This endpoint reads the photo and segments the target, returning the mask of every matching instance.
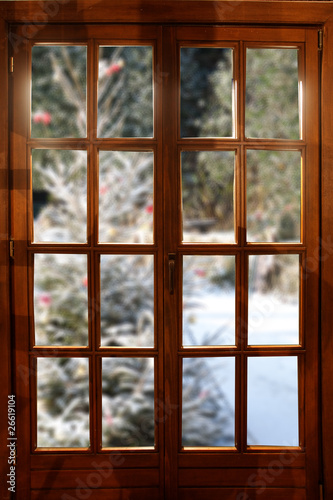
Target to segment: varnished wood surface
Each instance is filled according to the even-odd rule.
[[[271,23],[273,18],[275,23],[309,23],[324,23],[332,14],[332,4],[328,1],[306,2],[271,1],[268,9],[266,1],[212,1],[188,0],[184,1],[170,0],[125,0],[121,2],[114,0],[76,0],[64,1],[62,6],[60,0],[48,15],[47,10],[47,3],[20,1],[14,3],[10,1],[1,2],[0,11],[5,19],[12,22],[20,22],[24,19],[39,22],[61,21],[78,23],[85,22],[129,22],[138,23],[142,22],[201,23],[223,22],[230,23]]]
[[[122,450],[114,450],[106,451],[102,453],[96,454],[72,454],[61,452],[47,454],[43,453],[31,455],[31,466],[32,470],[61,470],[90,469],[93,462],[99,468],[112,465],[116,466],[118,470],[125,468],[129,469],[137,467],[139,462],[140,467],[153,469],[159,467],[158,453],[152,453],[136,452],[123,454]]]
[[[244,472],[249,480],[253,483],[262,481],[261,470],[257,468],[250,468],[243,470],[241,474],[239,468],[220,469],[214,468],[211,472],[204,469],[180,469],[179,474],[179,487],[227,487],[231,486],[240,487],[244,486]],[[279,470],[279,463],[272,462],[271,469],[267,469],[267,474],[270,479],[274,479],[274,487],[289,487],[298,488],[306,486],[306,475],[304,469],[291,469],[283,468],[282,463]],[[273,471],[273,473],[270,478],[270,471]]]
[[[10,170],[12,182],[11,193],[11,233],[15,244],[14,255],[15,263],[12,270],[12,280],[11,284],[13,301],[11,310],[14,326],[12,333],[14,345],[13,365],[15,370],[15,393],[17,402],[16,407],[16,428],[19,444],[20,455],[26,459],[17,462],[16,471],[16,489],[18,498],[28,498],[30,493],[30,430],[30,382],[32,378],[29,363],[29,316],[27,278],[29,269],[26,248],[27,236],[27,217],[17,215],[26,212],[28,197],[26,143],[27,133],[26,129],[27,117],[26,101],[27,97],[27,61],[26,46],[16,56],[17,64],[15,79],[11,80],[12,96],[15,96],[15,107],[11,97],[10,155]]]
[[[248,487],[240,489],[236,488],[181,488],[181,500],[219,500],[223,499],[234,500],[281,500],[289,498],[293,500],[306,500],[306,493],[305,489],[276,488],[272,487],[267,487],[265,483],[262,480],[258,488],[252,487]]]
[[[305,466],[305,453],[300,450],[291,450],[271,452],[265,452],[263,449],[255,454],[255,459],[252,453],[242,453],[241,455],[237,453],[227,453],[218,455],[215,453],[210,454],[206,452],[204,460],[202,454],[197,452],[185,453],[179,453],[178,462],[180,468],[200,468],[203,470],[206,468],[225,468],[225,469],[238,467],[243,468],[249,468],[255,466],[261,468],[268,468],[272,464],[280,463],[287,467],[293,467],[303,469]]]
[[[115,488],[124,485],[129,488],[154,487],[158,487],[159,483],[159,470],[146,468],[124,469],[118,470],[107,468],[104,464],[100,469],[94,466],[92,470],[57,470],[33,471],[31,474],[31,489],[67,489],[75,488],[79,482],[87,482],[89,474],[93,475],[98,478],[99,488]]]
[[[159,488],[122,488],[104,489],[90,488],[86,489],[77,487],[79,489],[64,489],[53,491],[47,489],[43,490],[32,490],[30,496],[24,500],[29,500],[77,500],[81,494],[81,497],[88,493],[89,495],[89,500],[161,500]]]
[[[63,2],[56,15],[46,14],[46,5],[39,2],[0,2],[0,17],[8,21],[26,23],[28,19],[34,23],[43,21],[47,23],[46,29],[37,30],[36,39],[59,31],[58,27],[50,24],[64,21],[72,23],[87,22],[115,22],[138,23],[144,22],[199,23],[215,22],[245,24],[279,23],[286,24],[326,24],[324,29],[322,113],[322,227],[323,253],[318,258],[318,271],[322,271],[321,292],[322,322],[321,327],[323,426],[323,468],[325,475],[325,499],[333,497],[333,396],[332,391],[333,367],[333,349],[331,329],[333,322],[332,300],[333,292],[332,234],[333,222],[333,150],[332,146],[333,128],[333,111],[330,105],[333,92],[333,58],[331,49],[333,34],[333,2],[288,2],[284,1],[268,2],[217,2],[193,0],[183,1],[167,0],[158,2],[129,0],[123,2],[87,0]],[[4,313],[0,318],[0,325],[5,335],[4,361],[1,366],[5,381],[0,396],[7,404],[7,392],[9,380],[9,363],[8,348],[10,336],[9,309],[7,159],[6,133],[7,111],[6,83],[0,100],[1,121],[0,161],[1,185],[0,199],[1,207],[0,220],[6,237],[0,241],[0,265],[4,270],[0,278],[0,305]],[[179,498],[184,500],[219,499],[225,497],[229,500],[238,500],[237,495],[246,490],[246,499],[277,500],[290,497],[294,500],[314,500],[318,494],[317,490],[307,497],[304,487],[304,453],[293,464],[293,471],[286,469],[286,474],[279,479],[286,486],[292,485],[296,488],[277,488],[278,482],[256,495],[251,488],[245,490],[212,487],[194,489],[187,487],[181,488]],[[179,454],[174,442],[167,457],[167,480],[178,477],[177,464],[185,469],[179,471],[180,484],[188,486],[188,479],[193,472],[192,466],[198,467],[197,482],[210,480],[200,467],[213,466],[217,463],[212,456],[206,461],[202,454],[195,455]],[[110,497],[111,490],[113,498],[160,499],[161,488],[115,489],[92,491],[91,500],[102,500]],[[165,390],[174,398],[179,382],[170,379],[177,367],[172,353],[176,347],[175,340],[171,340],[166,349],[164,360],[168,364]],[[31,492],[31,500],[44,499],[52,500],[59,499],[59,494],[76,490],[41,491],[43,473],[41,469],[40,474],[33,472],[36,489]],[[48,470],[57,466],[57,457],[50,455],[43,457],[34,454],[31,459],[32,467]],[[17,172],[12,176],[16,186],[21,185],[22,178],[20,170],[25,132],[23,130],[19,143],[19,149],[12,153],[12,161],[18,164]],[[306,370],[308,379],[318,370],[317,351],[319,342],[314,338],[307,344],[313,354]],[[314,376],[306,396],[309,413],[315,412],[318,393],[318,382]],[[16,322],[22,329],[27,328],[27,318],[21,313],[25,306],[24,291],[21,291],[16,309]],[[306,431],[315,449],[320,427],[319,422],[314,418]],[[309,307],[318,300],[318,275],[310,280]],[[7,68],[5,24],[1,21],[1,64]],[[90,459],[82,455],[79,461],[73,454],[63,458],[63,466],[69,468]],[[239,460],[236,455],[230,457],[229,467],[254,463],[247,453]],[[171,300],[165,307],[167,331],[172,335],[174,323],[168,319],[176,304]],[[171,439],[177,429],[177,411],[167,423],[167,438]],[[315,238],[318,233],[318,218],[311,223],[310,241],[313,254],[315,259]],[[255,462],[256,466],[269,464],[269,454],[257,453]],[[27,246],[18,242],[17,249],[19,261],[24,265]],[[174,152],[166,148],[162,157],[166,165],[175,161]],[[298,27],[294,31],[294,43],[304,41],[305,29]],[[315,464],[317,450],[312,454],[307,473],[313,479],[318,473],[311,471],[311,463]],[[308,68],[308,79],[316,70],[314,48],[312,62]],[[170,249],[175,235],[171,229],[165,238]],[[24,403],[20,409],[21,417],[30,419],[27,407]],[[152,466],[153,455],[147,454],[141,465]],[[24,207],[25,193],[17,193],[18,206]],[[168,498],[174,500],[175,482],[169,487]],[[17,363],[26,363],[26,356],[22,351],[17,357]],[[166,178],[166,188],[174,189],[173,178]],[[24,483],[27,473],[27,463],[23,465],[21,479]],[[82,37],[84,32],[79,30],[72,33],[73,40]],[[17,500],[29,499],[29,494],[22,490]],[[171,27],[165,41],[170,42],[175,33]],[[318,145],[315,141],[310,158],[315,158]],[[20,223],[19,232],[24,240],[26,228]],[[166,68],[174,63],[171,55],[164,54],[168,61]],[[22,386],[22,401],[26,401],[28,391]],[[316,329],[316,319],[310,315],[306,317]],[[316,195],[310,197],[310,206],[316,206]],[[188,252],[201,251],[200,246],[188,248]],[[15,277],[19,282],[23,275],[19,268]],[[162,371],[159,375],[159,386],[162,390],[163,377]],[[163,138],[167,140],[175,131],[169,130]],[[131,458],[133,466],[138,465],[135,455]],[[266,251],[267,249],[252,248],[251,252]],[[159,316],[163,315],[163,306],[159,303]],[[250,34],[255,39],[257,31],[255,27]],[[160,333],[158,345],[162,346],[163,337]],[[283,482],[285,477],[298,484]],[[280,28],[281,41],[290,27],[284,33]],[[4,487],[2,498],[6,499],[7,491]],[[20,451],[25,454],[27,450],[24,444]],[[123,27],[116,27],[119,37]],[[311,177],[308,182],[320,183]],[[25,339],[19,344],[25,349]],[[69,476],[75,477],[75,473],[67,471]],[[171,97],[173,92],[171,84],[169,90]],[[159,283],[159,291],[163,288],[163,283]],[[167,271],[167,261],[165,257],[164,264]],[[167,298],[167,282],[164,287]],[[160,266],[163,257],[159,254]],[[269,37],[269,27],[265,31]],[[310,128],[317,125],[309,124]]]
[[[322,132],[322,215],[321,254],[319,263],[321,268],[321,370],[322,382],[321,386],[322,396],[322,430],[323,468],[323,478],[325,499],[333,498],[333,366],[333,337],[332,333],[333,317],[333,198],[333,139],[333,109],[331,97],[333,93],[333,54],[332,50],[333,38],[333,17],[325,28],[322,70],[322,121],[323,125]]]
[[[8,86],[7,80],[8,76],[8,57],[6,44],[7,38],[7,28],[4,21],[0,19],[0,66],[2,69],[2,80],[1,89],[2,99],[0,99],[0,330],[1,334],[0,379],[2,381],[0,387],[0,440],[1,444],[0,461],[0,473],[2,478],[5,478],[8,471],[7,455],[6,451],[8,418],[7,417],[8,395],[13,393],[11,385],[11,335],[10,312],[10,292],[9,279],[10,275],[9,264],[9,183],[8,160],[8,108],[7,104]],[[5,500],[11,498],[7,488],[6,482],[2,480],[0,484],[0,496]]]

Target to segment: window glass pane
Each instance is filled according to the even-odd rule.
[[[150,255],[102,255],[100,264],[101,282],[101,346],[153,347],[154,343],[154,257]]]
[[[181,51],[181,137],[233,137],[233,120],[233,50],[229,48],[199,47],[183,47]]]
[[[248,357],[248,445],[287,446],[299,446],[298,419],[298,381],[297,356],[290,357]]]
[[[34,218],[34,242],[75,243],[85,243],[87,239],[87,155],[86,151],[35,149],[32,153],[33,212]]]
[[[34,308],[35,330],[35,345],[84,346],[88,344],[88,303],[87,280],[87,255],[53,254],[35,254],[34,259]]]
[[[154,358],[104,358],[102,363],[102,447],[153,447],[155,443],[154,406]]]
[[[183,256],[183,346],[208,345],[235,345],[235,256],[194,256]]]
[[[245,123],[246,137],[259,138],[294,139],[300,139],[299,101],[298,94],[298,50],[286,48],[248,48],[246,54],[246,111]]]
[[[32,102],[31,131],[32,137],[47,138],[86,137],[86,50],[85,46],[43,46],[32,47]]]
[[[300,268],[299,255],[251,255],[249,259],[248,335],[248,341],[249,345],[294,344],[299,344],[299,328]]]
[[[247,239],[251,242],[300,242],[301,202],[301,153],[297,151],[284,151],[250,150],[247,155]]]
[[[45,358],[37,358],[37,447],[88,447],[90,442],[89,435],[89,364],[86,358]]]
[[[99,53],[98,96],[98,137],[153,137],[153,90],[152,61],[153,51],[151,46],[100,46]]]
[[[235,217],[234,200],[235,153],[230,151],[189,151],[181,153],[182,186],[183,242],[204,242],[235,243],[234,221]]]
[[[235,358],[223,357],[225,358],[183,358],[182,426],[182,446],[206,447],[211,446],[235,446]]]
[[[154,175],[153,176],[154,156],[152,152],[104,151],[100,151],[99,158],[99,241],[117,243],[152,243],[153,239]]]

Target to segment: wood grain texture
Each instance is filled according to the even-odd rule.
[[[103,453],[96,455],[92,454],[86,455],[68,454],[60,452],[51,454],[40,454],[36,453],[31,456],[31,466],[33,470],[46,469],[50,470],[55,469],[61,470],[68,469],[90,469],[94,464],[98,467],[104,468],[109,464],[116,466],[118,470],[124,468],[131,468],[136,467],[139,462],[141,468],[154,468],[159,466],[158,453],[129,453],[123,454],[121,450],[117,450],[107,453]]]
[[[322,70],[322,194],[322,223],[321,274],[322,278],[321,284],[321,362],[322,384],[321,388],[322,394],[322,432],[324,489],[325,499],[333,498],[333,368],[333,338],[332,334],[333,316],[332,300],[333,294],[333,178],[333,144],[332,140],[333,134],[333,109],[332,105],[333,85],[333,54],[332,50],[333,36],[333,18],[325,27]]]
[[[1,343],[0,366],[0,378],[1,382],[0,393],[0,444],[2,453],[0,455],[0,469],[2,478],[6,478],[6,475],[9,471],[9,466],[7,462],[7,453],[2,450],[8,450],[6,447],[8,434],[7,433],[7,415],[8,395],[12,393],[11,384],[10,325],[10,301],[9,272],[9,192],[8,160],[8,83],[7,85],[8,73],[7,32],[6,23],[0,18],[0,66],[2,69],[0,101],[0,219],[0,321]],[[0,486],[0,496],[5,500],[11,498],[5,481],[1,481]]]
[[[17,498],[28,498],[30,491],[29,485],[30,475],[30,400],[29,384],[33,379],[33,374],[30,369],[29,362],[29,331],[28,286],[27,280],[28,272],[27,245],[27,220],[23,215],[27,209],[28,183],[26,165],[27,161],[26,154],[27,124],[26,107],[27,91],[27,54],[25,48],[16,55],[17,67],[11,78],[12,99],[10,103],[15,102],[15,106],[11,106],[10,149],[11,197],[10,211],[11,215],[11,232],[15,245],[11,287],[13,296],[12,311],[15,333],[13,332],[15,347],[13,362],[15,369],[15,391],[17,402],[17,432],[19,444],[18,452],[23,459],[17,460],[16,475]]]
[[[121,2],[114,0],[62,0],[53,2],[52,8],[45,2],[7,1],[1,2],[0,11],[4,17],[10,21],[30,20],[36,23],[47,22],[72,22],[76,23],[87,22],[129,22],[133,23],[148,22],[182,23],[189,22],[203,22],[246,23],[270,23],[273,18],[275,23],[318,23],[325,22],[332,13],[332,5],[330,1],[307,2],[305,8],[300,8],[303,2],[271,1],[267,10],[267,2],[249,1],[211,1],[189,0],[185,1],[169,0],[156,1],[152,0],[125,0]]]
[[[287,469],[278,461],[272,461],[270,466],[265,469],[257,469],[253,468],[245,469],[240,473],[239,468],[219,469],[216,468],[211,470],[201,469],[180,469],[179,474],[179,487],[223,487],[228,486],[242,487],[244,484],[244,476],[247,476],[248,480],[252,485],[256,483],[259,485],[264,481],[265,475],[274,487],[292,487],[294,488],[305,487],[305,473],[304,469]]]
[[[97,488],[83,489],[78,487],[78,489],[63,489],[55,491],[41,490],[32,490],[29,500],[76,500],[79,498],[87,498],[83,496],[89,494],[89,500],[159,500],[160,498],[158,488],[141,488],[131,489],[127,488],[121,489],[117,488],[113,489],[95,489]]]
[[[26,30],[26,38],[41,37],[60,28],[49,23],[113,22],[140,23],[144,22],[252,24],[278,23],[287,24],[325,24],[323,59],[322,114],[322,252],[319,261],[322,278],[321,285],[321,313],[322,392],[323,466],[326,499],[333,498],[333,342],[332,337],[333,311],[332,305],[333,287],[333,196],[333,110],[331,105],[333,92],[333,1],[307,1],[305,6],[302,2],[270,1],[267,9],[267,2],[247,1],[213,2],[209,0],[116,1],[96,0],[65,0],[61,2],[0,2],[1,68],[8,68],[6,48],[6,20],[16,22],[47,23],[44,31],[35,26],[38,31]],[[177,410],[167,422],[167,439],[171,444],[167,458],[166,476],[169,483],[168,498],[175,500],[178,475],[177,466],[188,467],[179,471],[180,489],[179,498],[183,500],[219,499],[238,500],[277,500],[288,498],[295,500],[314,499],[318,491],[307,497],[304,487],[304,454],[299,454],[292,466],[294,470],[285,469],[270,488],[255,490],[247,487],[244,498],[238,496],[245,491],[239,488],[223,488],[224,480],[205,473],[205,467],[247,467],[253,463],[253,456],[232,454],[217,459],[214,455],[203,458],[203,454],[179,454],[174,437],[178,427]],[[0,392],[1,409],[6,407],[9,381],[9,347],[10,341],[8,227],[8,156],[7,137],[8,133],[7,80],[6,69],[3,75],[0,98],[0,272],[0,327],[3,340],[1,372],[3,383]],[[88,471],[57,471],[64,468],[90,467],[92,456],[61,456],[57,454],[44,456],[33,455],[31,461],[32,468],[46,471],[32,470],[33,489],[30,496],[31,500],[58,500],[64,494],[76,499],[75,480],[78,476],[83,480]],[[158,487],[144,487],[158,484],[155,470],[136,478],[145,486],[138,489],[130,487],[119,489],[116,482],[125,472],[131,476],[132,472],[123,470],[118,472],[104,489],[91,489],[90,500],[119,499],[159,499],[161,491]],[[177,338],[172,336],[177,328],[177,321],[169,319],[176,306],[176,301],[167,298],[165,312],[166,330],[169,334],[165,351],[167,400],[176,406],[180,381],[177,381],[178,362],[176,358]],[[174,89],[169,79],[174,63],[166,48],[164,57],[167,62],[162,72],[167,91],[164,106],[174,97]],[[316,406],[318,383],[314,376],[306,396],[312,409]],[[28,319],[19,313],[24,310],[24,290],[18,296],[22,303],[17,304],[17,323],[24,331]],[[140,467],[157,467],[158,454],[143,454]],[[177,160],[173,150],[174,144],[170,150],[165,146],[162,157],[159,149],[159,160],[163,159],[165,166]],[[255,466],[268,466],[274,455],[257,453]],[[308,431],[311,446],[317,440],[318,422],[314,420]],[[174,251],[175,228],[166,235],[167,251]],[[175,141],[175,130],[166,122],[164,141]],[[60,477],[63,482],[56,492],[48,491],[47,480],[58,481]],[[23,162],[19,157],[23,150],[24,130],[19,143],[22,151],[13,152],[13,161]],[[314,353],[308,371],[308,377],[319,368]],[[141,455],[129,456],[126,467],[136,466]],[[166,176],[166,189],[174,192],[174,176]],[[309,298],[318,301],[317,280],[312,280],[315,286]],[[24,265],[24,244],[18,243],[18,255]],[[170,43],[175,33],[174,28],[170,28],[164,42]],[[22,177],[18,169],[13,178],[18,188]],[[303,40],[305,30],[297,28],[297,41]],[[1,498],[8,499],[8,492],[2,482]],[[2,430],[6,428],[5,414],[1,413],[0,422]],[[209,488],[188,488],[192,480],[199,486],[212,486]],[[26,363],[25,354],[19,353],[17,362]],[[22,417],[29,416],[27,407],[22,404]],[[28,495],[21,491],[18,500],[29,499]],[[18,189],[17,199],[21,208],[25,201],[20,201],[21,194]],[[169,210],[165,217],[175,217],[175,211]],[[161,388],[163,373],[162,367],[158,376]],[[3,470],[7,467],[5,456],[1,464]],[[160,268],[163,264],[161,252],[158,257]],[[19,283],[22,270],[18,270],[16,278]],[[316,457],[314,453],[311,460],[316,469]],[[163,315],[163,304],[159,302],[159,312]],[[308,67],[309,78],[315,68]],[[318,228],[318,219],[313,226],[315,233]],[[316,250],[312,239],[312,248],[314,259]],[[161,279],[158,288],[161,294],[163,284]],[[73,33],[73,37],[81,36],[80,31]],[[317,348],[313,339],[309,347]],[[23,386],[22,401],[27,394]],[[159,333],[160,347],[164,336]],[[25,350],[26,346],[23,339],[20,344]],[[164,264],[167,276],[167,259]],[[162,187],[162,178],[157,181]],[[312,199],[312,207],[317,201]],[[317,156],[315,151],[310,158]]]
[[[261,489],[247,488],[242,489],[234,488],[181,488],[181,496],[182,500],[242,500],[282,500],[286,499],[299,500],[306,500],[306,494],[305,489],[273,488],[262,485]]]
[[[89,486],[90,483],[96,487],[103,489],[124,487],[128,488],[135,487],[157,487],[159,483],[159,469],[140,468],[117,470],[111,467],[103,466],[100,468],[93,466],[91,470],[54,470],[32,471],[31,476],[31,489],[67,489],[75,488],[78,483],[85,483]]]
[[[169,268],[168,253],[176,253],[177,242],[179,233],[178,206],[178,177],[174,167],[178,162],[176,143],[177,135],[177,87],[174,83],[176,78],[175,69],[177,62],[175,54],[175,31],[173,27],[164,28],[163,41],[163,63],[162,72],[165,76],[164,85],[163,108],[163,155],[164,187],[165,193],[169,193],[164,199],[165,254],[164,261],[164,274],[165,278],[164,295],[165,304],[164,317],[164,356],[165,400],[166,408],[172,409],[165,421],[165,500],[178,500],[177,475],[177,458],[180,414],[179,387],[181,378],[178,372],[178,358],[176,354],[178,347],[178,324],[177,305],[179,300],[180,278],[180,256],[176,254],[175,265],[175,292],[172,296],[169,292]]]
[[[238,467],[245,468],[253,466],[253,457],[251,453],[245,453],[241,455],[237,454],[226,454],[217,456],[213,454],[206,454],[205,457],[204,463],[202,463],[202,455],[194,453],[188,454],[179,454],[179,467],[183,468],[187,468],[191,467],[196,468],[202,467],[203,468],[215,467],[226,468],[230,467],[233,468]],[[305,454],[296,450],[293,451],[283,451],[275,453],[257,453],[255,457],[255,466],[262,468],[267,468],[272,463],[280,462],[286,467],[305,468]]]

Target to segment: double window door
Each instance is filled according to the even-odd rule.
[[[19,43],[13,55],[11,136],[13,272],[13,312],[15,331],[15,386],[18,408],[18,499],[206,499],[318,499],[319,490],[318,359],[319,180],[319,60],[316,29],[195,26],[48,26],[41,28],[30,43]],[[11,35],[22,41],[24,27],[13,27]]]

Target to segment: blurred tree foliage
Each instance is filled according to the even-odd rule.
[[[283,48],[271,49],[247,49],[245,125],[245,135],[250,138],[295,140],[300,138],[298,63],[298,49]],[[248,230],[255,233],[255,241],[300,241],[301,162],[299,153],[278,151],[273,148],[270,152],[266,151],[249,152],[247,166],[247,212],[250,217]],[[228,48],[220,52],[221,49],[203,48],[197,49],[187,48],[182,51],[182,117],[182,132],[184,136],[213,137],[231,137],[235,112],[234,106],[236,101],[231,98],[232,80],[232,57]],[[216,219],[216,227],[227,228],[233,227],[234,210],[233,173],[228,162],[220,162],[217,169],[213,153],[201,150],[199,154],[187,153],[183,171],[185,191],[183,195],[183,202],[187,209],[187,217],[197,220]],[[255,218],[259,221],[256,225]]]
[[[121,255],[100,263],[101,302],[89,303],[87,298],[97,276],[90,282],[84,258],[63,254],[51,253],[36,256],[34,281],[36,340],[37,345],[88,345],[89,317],[94,322],[101,312],[102,345],[133,346],[151,345],[154,328],[152,275],[149,265],[143,265],[144,256],[132,256],[131,266]],[[92,132],[86,129],[86,49],[82,46],[37,46],[33,48],[32,69],[32,136],[38,138],[84,138]],[[58,242],[85,242],[87,237],[86,215],[87,211],[87,157],[83,143],[78,152],[55,149],[36,149],[32,156],[35,241]],[[103,137],[151,137],[153,130],[151,50],[143,47],[100,47],[98,90],[98,136]],[[155,442],[154,419],[166,419],[174,409],[162,409],[162,416],[154,411],[154,383],[151,358],[116,358],[116,364],[105,360],[102,373],[103,446],[152,446]],[[100,227],[102,241],[119,241],[118,236],[128,231],[133,243],[145,242],[151,233],[153,195],[152,190],[151,163],[146,154],[131,152],[127,154],[100,154],[99,165],[101,176],[98,195],[108,201],[99,203],[104,226]],[[40,446],[87,446],[89,442],[88,393],[88,369],[85,357],[57,361],[51,358],[43,358],[38,371],[38,441]],[[222,396],[217,405],[211,385],[215,375],[210,373],[206,380],[205,404],[202,406],[202,394],[192,391],[191,410],[184,409],[183,419],[190,419],[193,408],[201,415],[195,435],[195,440],[187,439],[187,445],[212,445],[212,435],[221,443],[229,443],[233,417]],[[209,75],[216,68],[216,61],[206,61],[206,74],[198,96],[207,100]],[[198,382],[202,360],[193,359],[193,364],[198,366],[197,376],[192,377],[193,385]],[[127,205],[125,219],[123,207],[125,201]],[[123,189],[127,196],[118,196]],[[186,121],[192,128],[190,116]],[[123,182],[118,181],[121,172]],[[191,114],[191,103],[187,108]]]

